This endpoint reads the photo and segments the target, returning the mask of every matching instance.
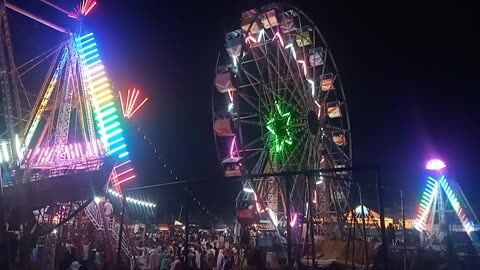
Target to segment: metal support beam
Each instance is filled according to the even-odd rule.
[[[252,179],[272,177],[281,177],[302,175],[307,176],[324,176],[324,173],[342,172],[351,171],[374,171],[378,173],[378,166],[361,166],[359,167],[333,168],[328,169],[306,170],[297,171],[279,172],[271,173],[255,174],[251,174],[248,176],[243,176],[223,178],[218,178],[213,177],[194,179],[180,181],[168,182],[168,180],[165,180],[166,183],[152,185],[133,188],[127,189],[124,191],[130,191],[148,189],[152,188],[170,186],[191,183],[221,182],[244,181]],[[344,179],[330,177],[333,179],[341,180],[347,182],[356,183],[360,183],[353,179],[346,178]]]
[[[292,229],[290,224],[291,222],[290,200],[290,196],[291,182],[288,178],[287,180],[285,180],[285,194],[286,208],[286,219],[287,225],[286,223],[287,241],[287,257],[288,269],[292,269],[290,268],[293,267],[292,252],[292,246],[291,233]]]
[[[314,215],[313,211],[312,198],[312,190],[311,185],[312,179],[307,177],[306,181],[308,198],[307,203],[308,201],[308,225],[310,229],[309,231],[309,235],[311,243],[311,252],[310,257],[311,255],[312,265],[313,269],[316,269],[315,249],[314,232],[314,224],[313,219],[314,219],[313,215]]]
[[[185,190],[186,194],[185,195],[185,203],[186,207],[185,216],[186,214],[185,221],[185,231],[186,239],[184,251],[183,257],[186,267],[186,269],[189,269],[188,262],[189,242],[189,236],[190,216],[190,184],[191,183],[187,182]]]
[[[77,209],[55,226],[52,228],[41,233],[37,235],[34,236],[39,237],[52,232],[54,230],[59,228],[63,225],[67,223],[69,221],[74,217],[76,216],[88,206],[92,201],[92,199],[88,200],[84,203]]]
[[[384,267],[383,269],[389,269],[388,264],[388,250],[386,238],[386,234],[384,210],[383,185],[382,181],[380,181],[379,176],[379,171],[377,168],[375,176],[375,182],[377,190],[377,196],[379,209],[380,221],[381,228],[382,248]]]
[[[12,10],[17,12],[32,19],[45,25],[60,32],[70,35],[71,35],[71,32],[70,32],[66,29],[50,22],[40,17],[29,12],[10,3],[6,2],[5,1],[5,6]]]
[[[49,1],[45,0],[39,0],[42,2],[54,8],[55,9],[56,9],[61,12],[67,14],[65,15],[70,15],[71,13],[66,10],[62,8],[57,5],[54,4]]]
[[[122,208],[120,225],[118,241],[117,258],[117,269],[121,264],[121,255],[122,245],[123,233],[123,229],[125,221],[126,209],[126,199],[127,197],[128,196],[124,195],[122,201]]]

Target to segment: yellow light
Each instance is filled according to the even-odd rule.
[[[105,71],[102,71],[94,75],[92,74],[90,74],[90,78],[92,81],[103,75],[105,75]]]
[[[100,105],[105,102],[109,101],[114,97],[111,95],[112,94],[108,95],[100,99],[97,100],[99,101],[97,101],[99,105]]]
[[[112,94],[111,93],[110,89],[106,89],[108,90],[105,90],[100,93],[96,93],[95,96],[97,99],[104,96],[108,94]]]
[[[90,69],[88,70],[88,74],[91,75],[96,72],[103,70],[104,66],[103,65],[99,65],[99,66],[94,67],[96,68]]]
[[[106,82],[104,81],[108,81],[108,78],[107,77],[103,77],[97,80],[93,81],[93,85],[95,86],[100,84],[101,83]]]
[[[100,85],[102,86],[95,87],[95,92],[97,92],[101,90],[103,90],[110,87],[110,84],[109,83],[105,83],[105,84]]]

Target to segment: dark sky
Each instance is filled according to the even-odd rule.
[[[479,143],[478,76],[478,47],[472,4],[431,1],[370,2],[366,1],[288,1],[305,11],[315,22],[326,39],[335,57],[347,97],[352,128],[354,165],[381,165],[382,176],[387,185],[388,207],[398,195],[398,188],[405,184],[410,204],[414,205],[425,182],[422,169],[424,161],[434,155],[444,159],[472,202],[478,206],[480,195],[477,169]],[[130,1],[100,0],[97,9],[85,20],[85,26],[96,34],[102,58],[117,89],[140,87],[151,100],[137,116],[135,126],[141,126],[179,178],[202,178],[208,176],[218,176],[218,163],[215,150],[211,119],[211,100],[213,73],[217,54],[224,47],[224,33],[238,28],[241,10],[269,3],[265,1]],[[129,134],[139,174],[138,185],[147,185],[174,180],[155,157],[151,149],[133,128]],[[225,213],[232,214],[234,197],[239,188],[236,184],[197,185],[196,196],[219,216]],[[49,48],[60,41],[62,36],[28,19],[13,15],[11,24],[17,24],[18,29],[36,29],[35,33],[15,32],[13,38],[41,51]],[[40,9],[38,3],[17,0],[12,2],[63,25],[67,25],[67,19],[48,8]],[[169,210],[177,209],[179,190],[148,195]],[[53,1],[66,7],[71,6],[72,1]]]

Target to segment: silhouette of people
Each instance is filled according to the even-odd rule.
[[[393,226],[392,223],[390,223],[387,228],[386,231],[386,235],[387,245],[394,245],[395,243],[395,231]]]

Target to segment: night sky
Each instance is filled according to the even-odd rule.
[[[478,42],[475,35],[472,4],[443,3],[431,1],[369,2],[365,1],[288,1],[306,12],[315,22],[326,39],[334,55],[343,83],[349,108],[352,130],[354,165],[380,165],[386,186],[387,207],[395,207],[400,186],[406,187],[407,204],[413,209],[425,182],[423,162],[433,156],[438,156],[447,161],[451,173],[460,183],[474,207],[480,209],[479,177],[476,172],[479,128],[478,91]],[[181,179],[219,177],[219,173],[211,121],[211,95],[216,56],[224,47],[224,33],[238,28],[240,14],[243,10],[264,5],[266,1],[131,1],[100,0],[97,7],[85,21],[85,27],[95,33],[103,61],[116,88],[120,90],[139,86],[150,99],[146,106],[136,117],[129,130],[131,151],[140,176],[135,185],[147,185],[174,181],[170,168]],[[31,20],[10,12],[10,20],[18,64],[62,41],[62,35]],[[210,209],[210,213],[232,221],[234,200],[239,188],[239,183],[197,184],[193,195]],[[150,191],[145,195],[159,204],[159,214],[164,217],[177,213],[180,206],[181,187],[158,191]],[[18,0],[12,2],[60,25],[69,25],[69,19],[37,1]],[[153,149],[143,138],[144,134],[154,143],[163,159],[159,161],[153,153]],[[24,84],[33,92],[38,91],[38,84],[33,77]],[[74,1],[58,0],[52,1],[69,9]],[[136,127],[143,127],[142,136],[136,131]],[[168,170],[163,168],[164,161],[168,162]],[[193,213],[202,213],[198,207]]]

